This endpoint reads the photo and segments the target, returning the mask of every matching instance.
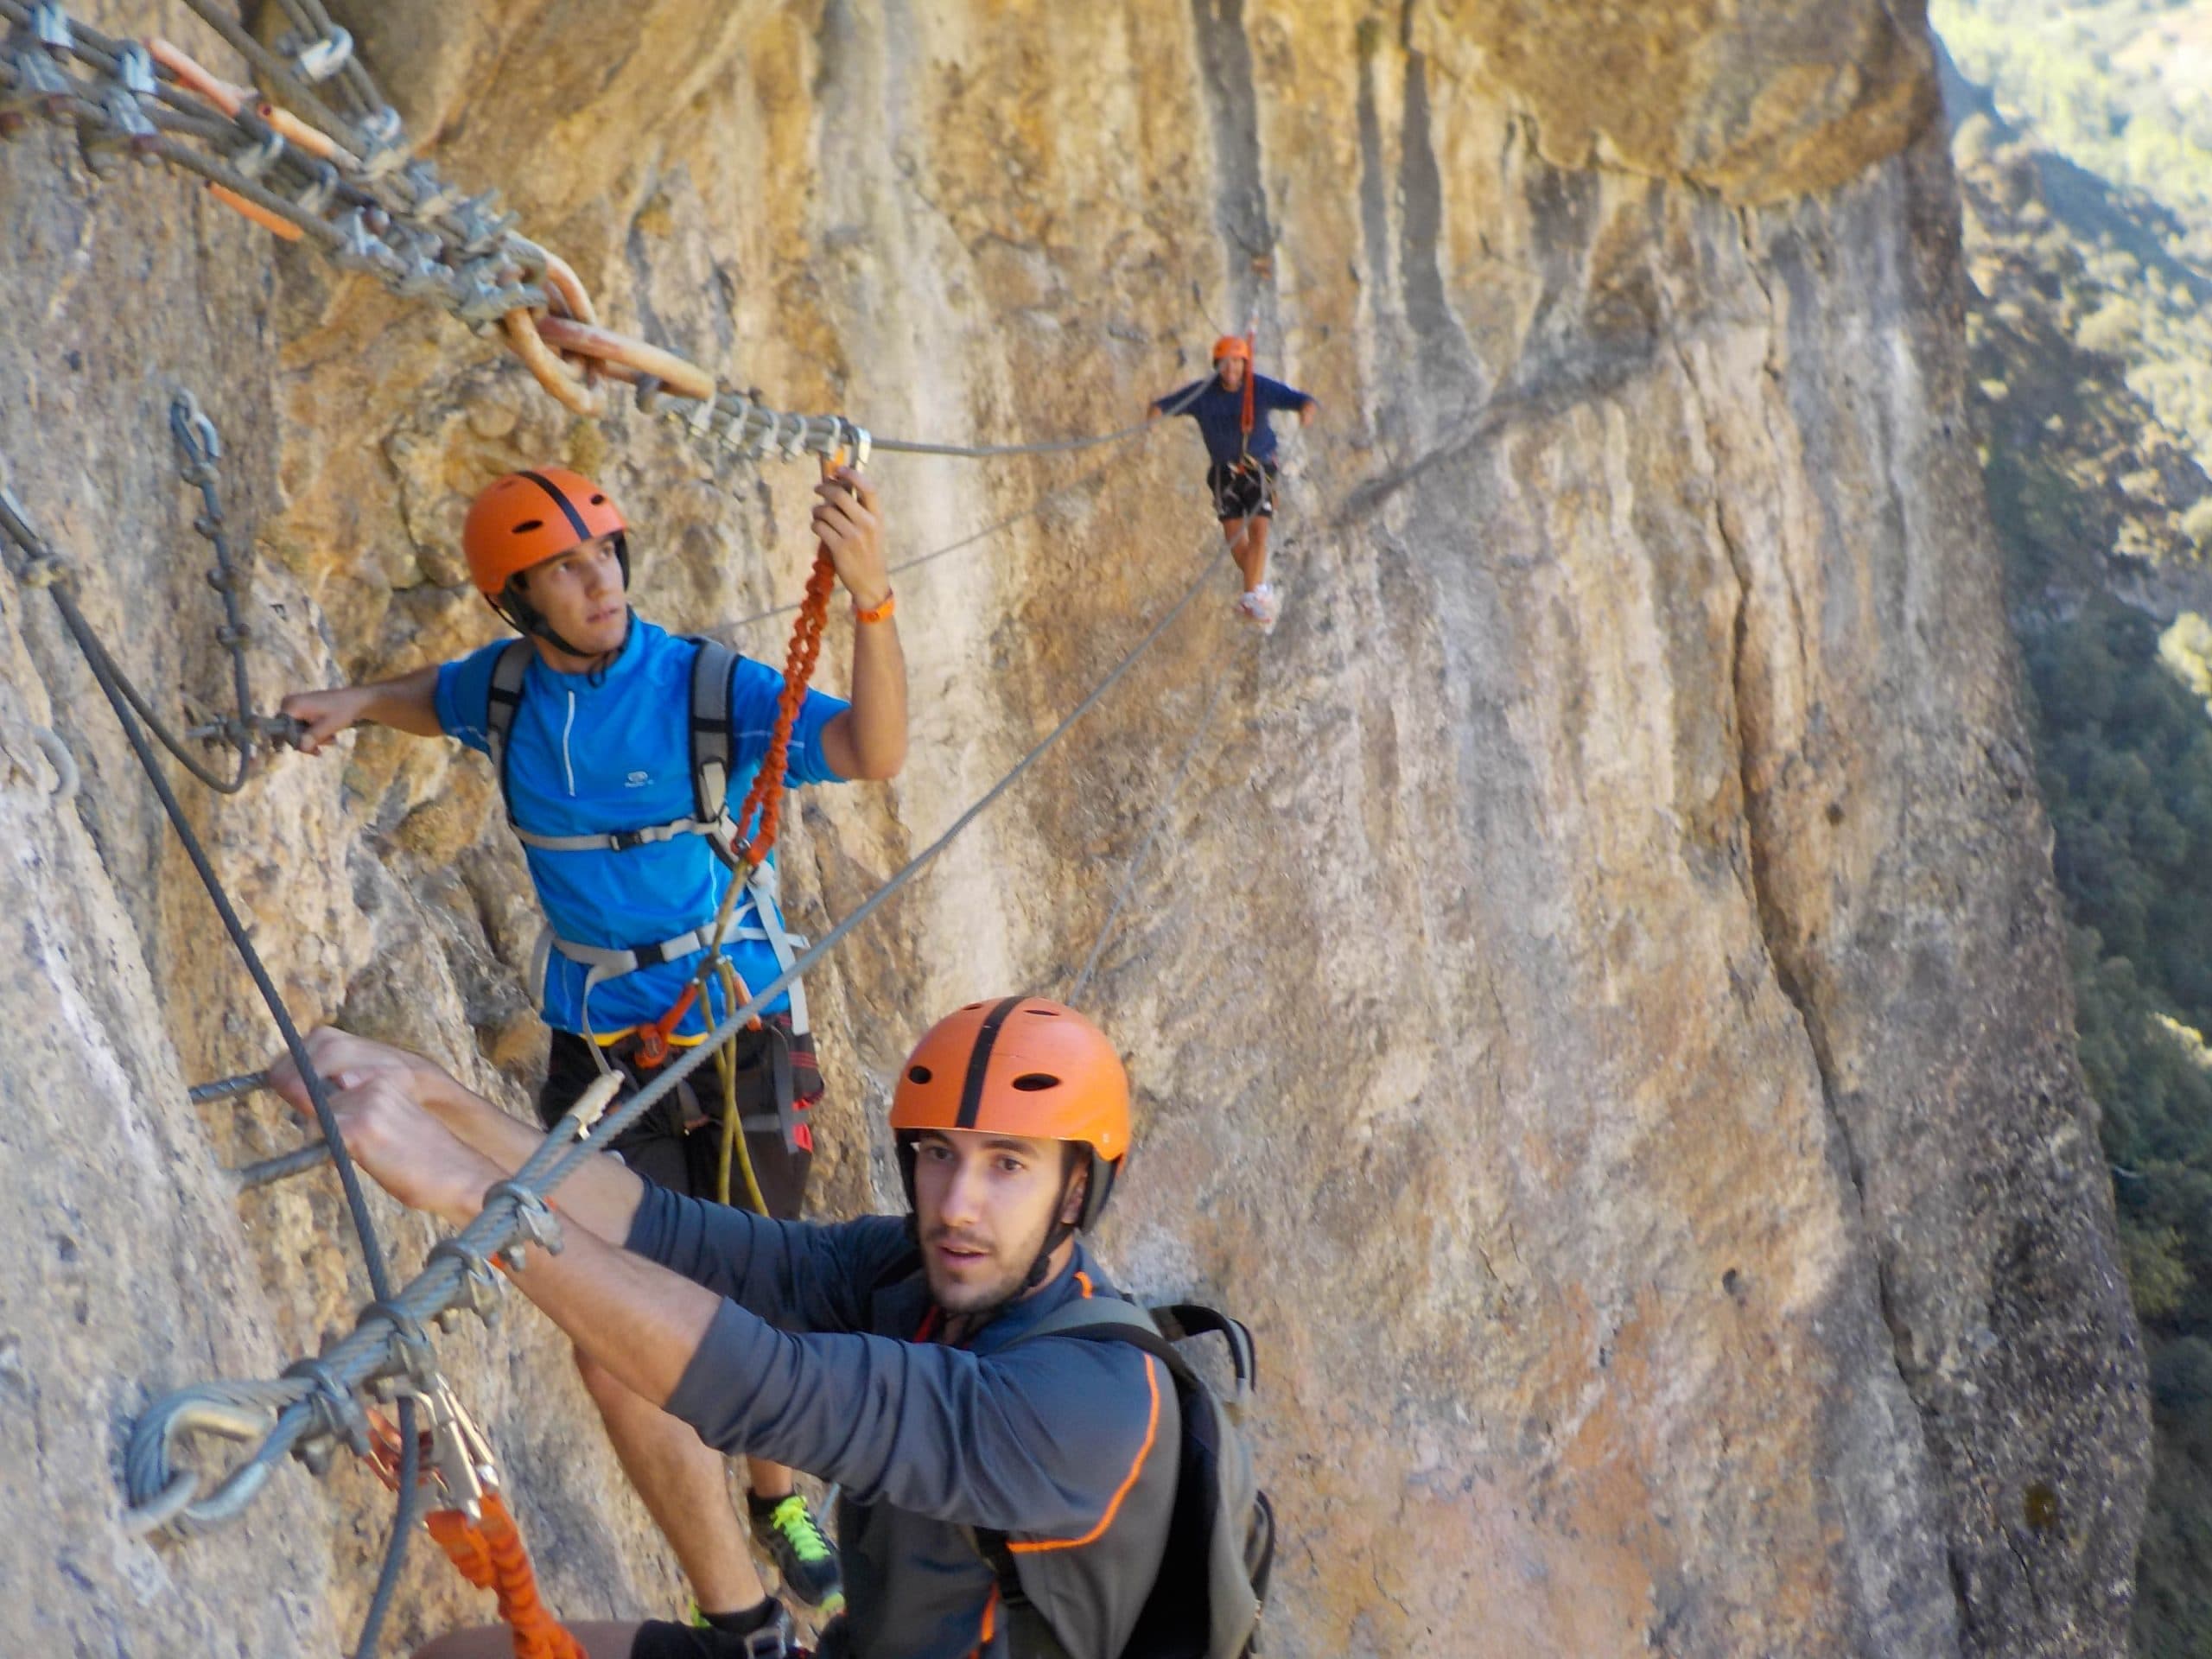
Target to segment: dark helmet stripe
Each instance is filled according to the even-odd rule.
[[[992,1008],[979,1029],[966,1071],[955,1127],[967,1131],[976,1128],[988,1062],[1003,1021],[1025,998],[1018,995],[1003,999]]]
[[[582,516],[559,487],[540,474],[524,470],[519,475],[528,479],[538,486],[557,504],[578,537],[584,540],[591,539],[591,534]]]

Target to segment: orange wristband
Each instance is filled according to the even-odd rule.
[[[864,625],[880,622],[891,617],[895,612],[895,591],[887,591],[885,599],[874,607],[863,609],[855,601],[853,611],[856,623]]]

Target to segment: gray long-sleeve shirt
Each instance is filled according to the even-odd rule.
[[[994,1574],[976,1551],[971,1528],[1007,1532],[1026,1591],[1076,1659],[1115,1659],[1126,1642],[1160,1567],[1176,1484],[1179,1425],[1173,1382],[1160,1363],[1131,1344],[1050,1337],[1008,1348],[1050,1311],[1085,1294],[1115,1295],[1078,1244],[1070,1268],[955,1347],[921,1339],[931,1305],[905,1220],[884,1216],[828,1225],[775,1222],[648,1185],[626,1246],[726,1298],[666,1407],[721,1450],[768,1458],[844,1485],[839,1520],[855,1659],[998,1659],[1007,1652]]]

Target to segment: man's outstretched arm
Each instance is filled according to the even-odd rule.
[[[282,699],[278,712],[301,721],[307,728],[299,747],[312,754],[344,730],[364,722],[380,724],[417,736],[435,737],[444,733],[435,709],[435,694],[440,669],[434,664],[386,681],[365,685],[293,693]]]
[[[543,1144],[544,1134],[468,1090],[437,1064],[419,1054],[330,1027],[320,1027],[305,1039],[309,1057],[330,1090],[350,1147],[354,1137],[350,1103],[373,1104],[363,1092],[372,1082],[390,1088],[457,1146],[448,1149],[455,1185],[464,1185],[472,1166],[494,1171],[487,1181],[512,1176]],[[581,1227],[618,1246],[627,1238],[644,1194],[644,1181],[613,1158],[589,1158],[558,1190],[559,1207]],[[310,1110],[304,1085],[288,1055],[280,1055],[270,1065],[270,1087],[304,1116]],[[379,1104],[359,1127],[379,1133],[378,1148],[402,1126],[389,1104]],[[467,1198],[434,1187],[439,1214]],[[376,1174],[368,1155],[356,1154]],[[427,1144],[442,1149],[442,1142],[433,1135]]]

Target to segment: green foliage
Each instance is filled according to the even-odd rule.
[[[1996,88],[2007,110],[2030,120],[2048,145],[2102,177],[2139,190],[2198,224],[2212,221],[2212,118],[2198,89],[2172,78],[2182,55],[2164,46],[2170,8],[2145,0],[2095,5],[2042,0],[1934,0],[1930,19],[1966,75]]]
[[[1955,137],[1954,156],[1962,168],[2021,169],[2002,194],[2026,190],[2011,232],[2031,241],[2078,345],[2120,362],[2130,388],[2212,468],[2212,378],[2202,372],[2212,338],[2212,19],[2200,7],[2168,5],[2164,0],[1933,0],[1929,16],[1965,78],[1988,89],[2006,124],[2024,137],[2018,146],[1999,143],[1986,117],[1967,118]],[[2034,234],[2048,213],[2050,234]]]
[[[2102,1115],[2104,1146],[2113,1167],[2122,1251],[2151,1358],[2157,1468],[2140,1555],[2134,1649],[2141,1659],[2201,1659],[2212,1653],[2212,1055],[2197,1033],[2212,1028],[2212,723],[2198,696],[2161,658],[2158,625],[2115,601],[2100,597],[2069,620],[2044,626],[2024,639],[2035,709],[2040,776],[2054,831],[2054,865],[2068,905],[2082,1066]],[[1993,458],[1987,473],[1993,510],[2012,559],[2040,562],[2072,519],[2060,486],[2031,460]]]

